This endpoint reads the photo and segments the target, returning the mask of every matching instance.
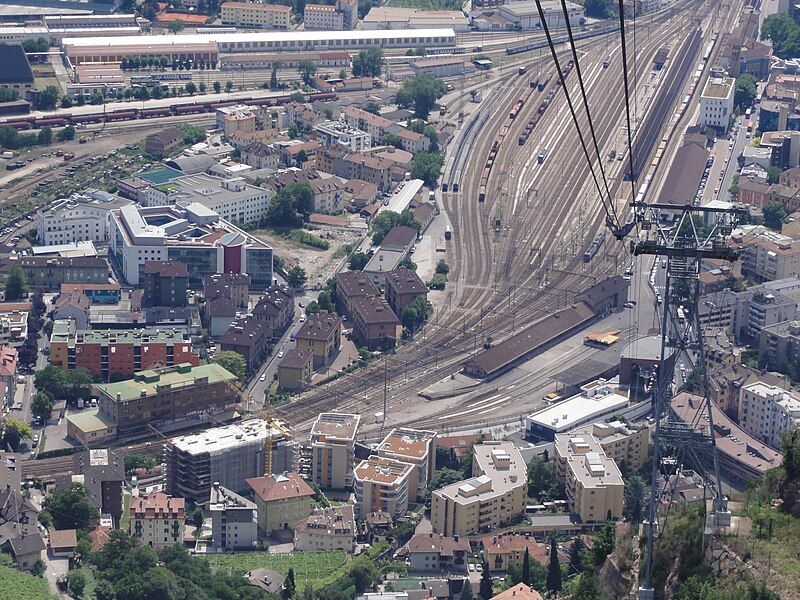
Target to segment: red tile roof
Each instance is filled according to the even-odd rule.
[[[247,479],[246,481],[258,497],[265,502],[280,500],[313,496],[313,491],[298,473],[290,472],[286,473]]]

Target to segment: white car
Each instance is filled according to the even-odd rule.
[[[302,323],[306,321],[304,320],[306,320],[304,315],[299,318],[299,322]]]
[[[475,565],[471,563],[468,565],[468,569],[470,572],[474,572],[475,570]]]
[[[283,358],[284,354],[284,352],[282,351],[280,351],[277,356],[279,358]]]
[[[475,569],[477,572],[481,572],[483,571],[482,564],[477,564],[475,565]]]
[[[260,376],[259,381],[264,382],[266,379],[266,373],[265,373]]]

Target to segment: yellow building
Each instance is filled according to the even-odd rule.
[[[157,492],[148,495],[132,498],[129,511],[129,533],[143,545],[159,550],[169,546],[183,542],[184,524],[184,512],[185,502],[184,498],[174,498],[162,492]]]
[[[610,514],[614,520],[622,517],[624,482],[616,463],[607,456],[600,443],[592,434],[586,433],[579,435],[571,433],[555,435],[556,475],[560,484],[564,485],[569,508],[571,512],[578,515],[584,524],[592,524],[605,522]]]
[[[299,350],[295,348],[286,352],[286,354],[279,364],[278,369],[278,374],[279,388],[287,390],[302,390],[309,386],[313,372],[313,353],[308,350]]]
[[[353,486],[353,474],[355,455],[355,439],[361,417],[356,414],[334,413],[320,413],[316,421],[312,427],[310,439],[311,453],[311,480],[324,489],[342,490]]]
[[[305,322],[296,335],[296,348],[303,351],[310,350],[313,354],[313,365],[315,369],[332,363],[338,353],[341,343],[342,318],[338,315],[322,311],[308,316]]]
[[[648,428],[624,423],[620,421],[613,421],[609,422],[600,422],[574,430],[570,434],[575,435],[591,434],[600,444],[607,457],[613,460],[621,470],[623,468],[632,473],[642,468],[649,455],[649,445],[650,433]]]
[[[409,492],[409,482],[414,466],[410,464],[373,455],[359,464],[354,471],[356,505],[355,512],[357,518],[362,518],[366,515],[380,510],[386,512],[396,519],[404,515],[408,508]]]
[[[294,525],[310,516],[313,491],[298,473],[289,472],[247,479],[247,484],[253,489],[258,513],[258,529],[263,534],[268,534],[273,531],[293,529]]]
[[[288,30],[291,16],[291,7],[277,4],[273,4],[230,1],[222,4],[221,9],[222,25],[251,28],[274,29]]]
[[[510,442],[493,441],[474,446],[473,478],[451,484],[432,493],[431,516],[433,531],[449,536],[473,533],[485,528],[499,527],[511,521],[524,512],[527,493],[527,467],[518,449]]]
[[[436,437],[436,433],[432,431],[425,431],[406,428],[395,428],[387,435],[377,448],[377,455],[414,465],[414,467],[409,484],[409,496],[412,500],[420,498],[423,494],[433,474],[435,458],[435,448],[434,441]]]

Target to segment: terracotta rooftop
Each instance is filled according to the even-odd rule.
[[[342,319],[339,315],[334,314],[323,311],[311,314],[296,334],[296,339],[319,340],[327,340],[335,330],[341,327]]]
[[[423,459],[429,452],[429,443],[436,437],[436,433],[432,431],[425,431],[406,428],[395,428],[385,437],[378,447],[379,454],[387,453],[394,456],[411,458],[416,459]]]
[[[409,552],[424,552],[429,553],[434,552],[444,556],[451,556],[457,551],[462,551],[466,553],[471,553],[470,544],[468,539],[464,537],[457,539],[434,533],[418,533],[411,538],[408,543],[408,548]]]
[[[265,502],[313,496],[313,491],[297,472],[287,472],[280,474],[276,474],[254,478],[250,478],[246,480],[247,483],[261,500]]]
[[[162,492],[157,492],[137,498],[131,498],[130,513],[131,518],[158,519],[182,519],[184,516],[185,498],[172,497]]]
[[[416,272],[406,267],[400,267],[391,271],[385,273],[387,285],[390,285],[398,294],[427,294],[428,288]]]
[[[481,538],[480,542],[485,552],[489,554],[524,553],[527,548],[531,558],[542,564],[548,564],[549,558],[549,551],[546,545],[539,544],[533,536],[526,537],[524,534],[516,534],[510,533],[502,535],[489,535]]]

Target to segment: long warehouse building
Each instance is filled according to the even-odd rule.
[[[422,46],[427,48],[454,46],[456,42],[456,34],[452,28],[423,29],[383,31],[309,31],[230,33],[182,35],[148,35],[124,37],[101,37],[65,38],[61,44],[72,66],[87,63],[118,63],[125,57],[167,56],[169,60],[196,60],[217,61],[220,54],[248,52],[289,52],[310,51],[361,50],[371,46],[387,48],[405,48]]]

